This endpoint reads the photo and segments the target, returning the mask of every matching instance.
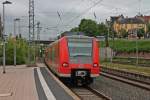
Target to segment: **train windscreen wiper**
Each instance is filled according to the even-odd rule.
[[[73,57],[84,56],[92,56],[89,54],[85,54],[81,53],[83,54],[79,53],[74,54],[70,55]]]

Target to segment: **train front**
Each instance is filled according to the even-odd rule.
[[[78,85],[88,84],[92,83],[94,78],[99,76],[99,51],[97,43],[95,38],[84,36],[69,36],[65,39],[67,40],[68,50],[68,57],[69,55],[68,64],[69,70],[72,82],[73,82]]]

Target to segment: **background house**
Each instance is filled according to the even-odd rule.
[[[147,27],[146,29],[146,25],[144,21],[145,20],[143,20],[139,18],[133,17],[135,18],[120,18],[116,21],[115,22],[113,25],[115,31],[118,33],[123,29],[127,31],[126,32],[132,31],[133,30],[134,32],[135,29],[139,29],[143,28],[146,33]]]
[[[143,19],[146,24],[149,24],[150,22],[150,16],[146,16],[140,15],[142,16],[136,16],[139,18]]]
[[[126,18],[122,15],[119,16],[115,17],[111,17],[112,20],[113,18],[113,26],[112,26],[114,30],[117,34],[118,36],[122,36],[125,34],[123,33],[134,34],[137,30],[142,29],[143,29],[145,33],[147,31],[147,27],[146,23],[144,19],[140,17],[134,17],[130,18],[126,17]]]

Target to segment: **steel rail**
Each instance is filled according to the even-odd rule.
[[[111,74],[117,76],[122,77],[135,81],[145,84],[150,85],[150,76],[143,75],[138,73],[128,72],[130,71],[125,71],[117,69],[108,68],[104,67],[101,67],[102,71],[102,72]]]
[[[86,100],[88,97],[88,100],[111,100],[113,99],[107,96],[103,93],[97,90],[87,86],[88,87],[81,87],[71,88],[71,89],[77,96],[81,98],[81,100]]]
[[[113,99],[107,96],[103,93],[97,90],[90,87],[87,87],[88,90],[92,91],[92,92],[105,100],[111,100]]]
[[[143,89],[150,90],[150,82],[149,84],[150,77],[148,76],[142,75],[135,73],[133,73],[125,71],[118,70],[109,68],[106,68],[102,67],[102,72],[100,73],[101,75],[112,79],[126,83],[134,86],[139,87]]]

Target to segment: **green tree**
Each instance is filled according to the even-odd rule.
[[[83,32],[88,36],[98,36],[102,35],[100,36],[105,35],[105,37],[108,32],[108,29],[106,25],[103,23],[98,24],[94,21],[90,19],[82,19],[78,27],[73,28],[69,31],[74,32]],[[111,33],[111,37],[113,33],[112,32],[110,27],[110,32],[109,36]]]
[[[147,26],[147,34],[149,38],[150,36],[150,23],[148,23]]]
[[[73,28],[69,31],[74,32],[79,32],[79,28],[77,27]]]
[[[144,28],[139,29],[137,30],[137,34],[138,38],[139,38],[143,37],[145,33]]]
[[[150,23],[148,23],[147,26],[147,30],[150,34]]]
[[[91,36],[96,36],[97,34],[97,28],[98,30],[97,23],[96,22],[90,19],[82,19],[79,25],[79,31],[84,32],[86,35]]]
[[[120,29],[122,30],[119,30],[120,35],[119,33],[118,37],[123,37],[124,38],[128,36],[128,34],[125,29]]]
[[[25,64],[27,61],[28,45],[28,44],[26,40],[21,38],[18,38],[16,41],[16,60],[17,62],[15,63],[20,64]],[[6,47],[6,64],[8,65],[12,65],[14,62],[14,51],[15,39],[10,37],[10,35],[7,40]],[[0,46],[0,61],[1,59],[0,64],[2,64],[2,46]],[[29,54],[34,54],[32,52]]]
[[[104,23],[100,23],[99,25],[98,23],[98,28],[97,32],[98,34],[96,35],[106,35],[107,32],[108,34],[108,29]]]

